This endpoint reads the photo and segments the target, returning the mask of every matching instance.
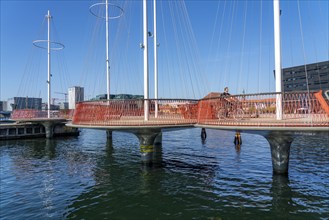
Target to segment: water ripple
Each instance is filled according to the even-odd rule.
[[[234,132],[207,130],[207,141],[202,143],[200,136],[200,129],[190,129],[163,133],[163,147],[158,149],[157,158],[152,167],[141,163],[138,139],[132,134],[113,131],[113,141],[108,141],[104,131],[90,130],[83,130],[80,137],[49,140],[38,139],[34,140],[0,142],[0,159],[1,182],[0,219],[157,219],[302,219],[329,219],[329,149],[328,142],[309,137],[296,139],[291,148],[289,172],[289,177],[272,175],[270,148],[265,138],[256,135],[242,134],[243,144],[240,150],[236,149],[233,143]]]

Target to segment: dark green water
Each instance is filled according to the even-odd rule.
[[[156,154],[157,162],[150,167],[142,165],[140,161],[139,144],[135,136],[127,133],[113,132],[113,143],[107,142],[105,131],[83,130],[80,137],[48,140],[43,139],[0,142],[1,183],[0,188],[0,219],[206,219],[329,219],[329,138],[320,140],[316,137],[306,137],[298,139],[292,144],[288,177],[273,176],[269,145],[262,136],[243,134],[243,145],[238,153],[233,144],[234,133],[207,129],[207,141],[202,143],[200,137],[200,128],[163,133],[163,149]]]

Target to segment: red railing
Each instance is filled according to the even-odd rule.
[[[169,99],[153,100],[144,100],[141,99],[137,100],[108,100],[102,101],[82,102],[76,105],[76,111],[73,118],[72,123],[80,125],[107,126],[137,126],[160,125],[171,125],[194,124],[197,122],[197,100],[176,100]],[[144,107],[145,101],[147,101],[149,108],[149,117],[148,121],[144,121]],[[156,104],[158,110],[156,115]]]
[[[23,109],[18,109],[20,110],[14,110],[11,115],[11,119],[17,120],[22,119],[37,119],[48,118],[48,111],[44,110]],[[64,110],[51,110],[50,113],[51,118],[59,118],[68,119],[68,120],[72,119],[74,112],[74,110],[70,109],[66,109]]]
[[[198,100],[168,99],[150,100],[137,99],[139,100],[111,100],[82,102],[77,104],[75,111],[71,110],[51,111],[51,118],[59,118],[72,119],[72,123],[76,125],[101,126],[149,126],[164,125],[173,126],[198,124],[203,125],[226,126],[257,126],[255,127],[270,126],[286,127],[293,126],[302,126],[306,127],[315,126],[329,126],[329,101],[324,98],[321,91],[317,92],[303,92],[285,93],[281,94],[277,93],[269,93],[240,95]],[[22,119],[47,118],[47,111],[27,110],[15,110],[12,114],[12,119]],[[280,96],[282,100],[282,120],[276,120],[276,104],[277,96]],[[144,120],[144,106],[147,101],[149,108],[148,120]]]
[[[282,94],[274,93],[252,94],[222,97],[200,100],[199,103],[199,109],[198,124],[211,125],[236,126],[255,126],[259,127],[264,126],[278,126],[282,127],[293,126],[329,126],[329,118],[326,112],[326,106],[328,106],[328,102],[323,100],[322,91],[318,92],[304,92],[286,93]],[[282,97],[282,120],[276,120],[276,99],[278,95]]]

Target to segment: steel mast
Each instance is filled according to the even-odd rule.
[[[155,101],[155,115],[156,119],[158,115],[158,100],[157,102],[158,96],[158,66],[157,59],[157,27],[156,10],[156,0],[154,0],[154,20],[154,83],[155,97],[153,98],[157,99]]]
[[[50,44],[50,21],[51,17],[50,12],[48,9],[48,14],[46,15],[48,22],[48,34],[47,45],[48,63],[48,78],[47,82],[48,86],[48,111],[47,109],[48,118],[50,118],[51,98],[51,71],[50,73],[51,67],[51,63],[50,65],[51,60],[51,56],[50,51],[51,51]]]
[[[64,45],[58,42],[52,41],[51,42],[50,35],[50,19],[53,17],[50,15],[50,11],[48,10],[46,17],[48,21],[48,35],[47,40],[36,40],[32,42],[34,46],[35,46],[42,49],[47,49],[48,59],[48,65],[47,69],[48,75],[47,82],[48,92],[47,117],[50,118],[51,102],[51,76],[52,78],[51,69],[51,50],[60,50],[64,49]],[[40,43],[47,43],[47,46],[44,46]],[[52,48],[51,46],[52,44]]]
[[[148,71],[148,37],[147,22],[148,24],[147,17],[147,0],[143,0],[143,39],[144,59],[144,120],[147,121],[148,121],[149,117],[148,113],[149,111],[149,98]]]
[[[109,19],[115,19],[121,17],[123,14],[123,9],[120,7],[116,5],[109,3],[108,4],[108,0],[106,0],[104,4],[104,2],[91,5],[89,8],[90,13],[97,17],[104,19],[105,18],[106,32],[106,69],[107,81],[107,99],[110,99],[110,73],[109,54]],[[106,11],[105,16],[99,15],[91,9],[95,8],[93,7],[104,5],[105,3],[105,9]],[[113,9],[117,9],[118,13],[117,15],[109,16],[109,7],[110,5]]]
[[[110,99],[110,72],[109,55],[109,23],[108,6],[108,0],[106,0],[106,15],[105,19],[106,27],[106,64],[107,82],[107,99]]]
[[[282,76],[281,69],[281,49],[280,28],[280,4],[279,0],[274,0],[273,2],[274,16],[274,40],[275,60],[275,68],[276,88],[276,92],[281,94],[276,94],[276,119],[278,120],[282,120],[282,84],[281,80]]]

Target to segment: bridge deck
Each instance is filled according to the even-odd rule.
[[[328,100],[323,99],[322,91],[309,93],[305,92],[280,94],[274,93],[254,94],[214,98],[210,99],[192,100],[173,99],[151,100],[108,100],[84,102],[77,104],[74,113],[70,111],[59,113],[54,112],[55,118],[67,118],[73,119],[69,126],[80,127],[86,127],[110,129],[126,129],[142,127],[166,128],[174,128],[198,125],[199,126],[208,126],[222,128],[224,127],[233,129],[238,128],[250,129],[254,128],[267,130],[272,127],[275,130],[279,128],[319,128],[319,130],[329,129],[329,121]],[[14,120],[41,120],[45,114],[41,112],[35,111],[22,110],[14,112]],[[282,100],[282,120],[276,120],[276,104],[277,100]],[[148,120],[144,120],[144,105],[148,104]],[[281,99],[277,99],[279,95]]]
[[[289,117],[285,119],[279,120],[277,120],[274,116],[272,117],[247,118],[239,119],[240,120],[232,119],[210,119],[202,120],[202,122],[197,123],[199,124],[211,125],[238,126],[243,126],[266,127],[316,127],[314,126],[323,127],[328,127],[329,125],[329,121],[319,120],[317,119],[324,117],[325,117],[325,115],[321,115],[313,116],[305,115],[307,116],[293,117]]]

